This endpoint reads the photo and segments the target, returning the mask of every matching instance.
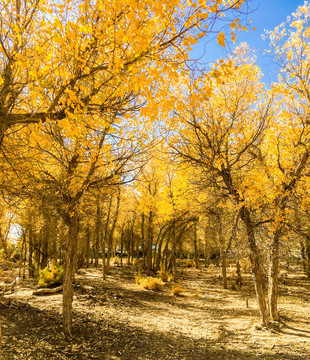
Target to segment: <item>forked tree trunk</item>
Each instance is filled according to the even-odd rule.
[[[250,256],[252,268],[254,283],[259,307],[260,315],[262,322],[263,326],[268,326],[269,322],[269,316],[266,301],[263,283],[263,273],[262,268],[259,257],[259,251],[257,247],[256,242],[253,225],[250,216],[249,210],[245,207],[243,207],[240,212],[242,221],[244,222],[246,229],[250,252]]]
[[[73,285],[74,265],[75,253],[77,244],[78,228],[78,218],[76,213],[73,213],[68,223],[68,237],[64,257],[64,268],[63,291],[63,326],[64,332],[66,336],[71,336],[72,328],[72,313],[73,291]]]

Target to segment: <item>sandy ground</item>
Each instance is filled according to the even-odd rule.
[[[179,277],[185,292],[180,296],[172,296],[171,291],[172,283],[167,283],[161,291],[149,291],[137,286],[134,279],[135,272],[133,268],[124,265],[123,269],[114,266],[106,280],[102,281],[100,269],[82,270],[77,274],[73,307],[74,311],[73,340],[65,340],[62,330],[61,319],[62,294],[43,296],[33,296],[34,282],[27,280],[23,280],[18,290],[18,303],[26,305],[21,307],[1,305],[0,312],[2,319],[3,343],[3,359],[104,359],[153,360],[172,359],[176,360],[239,359],[310,360],[310,282],[302,274],[290,273],[280,283],[279,308],[282,320],[270,330],[259,328],[260,320],[254,290],[250,275],[245,276],[243,286],[234,288],[233,274],[227,290],[221,289],[220,270],[216,268],[212,271],[183,268]],[[15,295],[6,295],[10,297],[12,301]]]

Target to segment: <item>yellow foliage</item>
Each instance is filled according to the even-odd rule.
[[[166,282],[171,280],[173,278],[172,274],[168,271],[167,272],[164,268],[160,268],[162,269],[157,272],[157,273],[162,281]]]
[[[54,264],[49,268],[47,267],[42,270],[39,271],[39,277],[38,286],[41,287],[49,287],[53,285],[61,285],[63,281],[63,267],[59,265],[54,265]]]
[[[171,293],[173,296],[178,295],[184,294],[182,293],[185,291],[182,287],[181,283],[178,283],[178,284],[172,287]]]
[[[195,261],[193,260],[187,260],[189,259],[185,260],[185,264],[184,262],[185,267],[195,267]]]
[[[165,284],[165,282],[164,282],[160,279],[152,277],[145,277],[147,278],[140,277],[136,277],[136,283],[146,289],[151,290],[161,290],[161,289]]]

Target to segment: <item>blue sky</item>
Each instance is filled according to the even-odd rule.
[[[297,9],[299,5],[303,4],[305,0],[248,0],[248,5],[250,9],[248,15],[243,15],[237,16],[241,19],[247,20],[251,19],[252,21],[251,25],[256,28],[256,31],[238,32],[237,35],[236,45],[242,42],[246,42],[257,50],[257,63],[265,74],[263,80],[268,86],[271,81],[276,81],[276,76],[277,72],[271,56],[267,54],[264,55],[264,50],[268,48],[268,40],[264,41],[261,36],[264,32],[264,30],[271,30],[276,26],[285,21],[289,15]],[[212,62],[226,55],[228,50],[220,47],[217,42],[216,39],[210,40],[202,38],[198,45],[197,44],[192,52],[192,56],[194,59],[203,55],[202,60],[205,62]],[[242,7],[245,12],[247,7]]]

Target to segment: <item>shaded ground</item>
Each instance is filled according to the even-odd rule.
[[[279,326],[271,330],[258,330],[259,318],[254,291],[250,277],[246,278],[246,282],[241,288],[222,290],[217,268],[210,273],[205,270],[183,269],[181,276],[182,285],[186,290],[183,296],[173,297],[170,292],[172,284],[168,284],[159,292],[145,290],[135,285],[133,269],[114,267],[105,281],[101,280],[101,272],[95,269],[84,270],[77,277],[74,302],[74,313],[73,338],[70,342],[64,339],[61,322],[61,294],[46,296],[33,296],[34,283],[25,280],[18,291],[18,299],[24,303],[27,299],[27,306],[19,309],[15,307],[1,309],[3,336],[3,359],[84,359],[159,360],[163,359],[184,360],[266,359],[281,360],[299,360],[310,359],[310,282],[303,277],[292,274],[282,281],[279,305],[282,321]]]

